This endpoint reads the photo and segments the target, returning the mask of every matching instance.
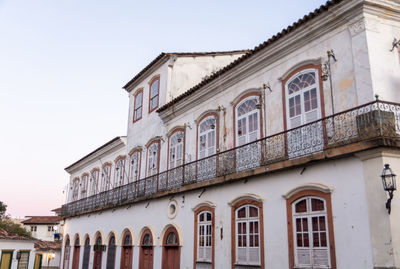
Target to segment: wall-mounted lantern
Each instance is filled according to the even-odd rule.
[[[389,196],[389,197],[386,203],[386,207],[388,211],[389,215],[391,212],[391,201],[393,198],[393,193],[396,189],[396,175],[394,174],[389,166],[389,164],[385,164],[381,176],[384,190],[388,192]]]

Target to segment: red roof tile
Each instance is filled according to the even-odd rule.
[[[31,241],[35,241],[36,239],[31,237],[19,235],[5,230],[1,228],[0,229],[0,239],[13,240],[20,240]]]
[[[57,242],[51,241],[42,241],[40,240],[35,242],[34,247],[37,251],[47,251],[51,250],[56,251],[60,251],[61,249],[61,245],[62,245],[61,241]]]
[[[28,219],[21,222],[24,224],[54,224],[59,223],[62,218],[59,216],[27,216],[31,218]]]

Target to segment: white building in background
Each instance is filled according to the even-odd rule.
[[[61,227],[60,223],[62,219],[60,216],[26,216],[28,218],[21,222],[23,226],[26,230],[31,232],[32,237],[36,238],[40,240],[49,241],[55,241],[55,238],[61,238],[57,236],[61,231]]]
[[[400,43],[392,41],[400,39],[400,2],[385,0],[335,0],[329,2],[250,51],[203,53],[162,53],[123,87],[130,97],[127,136],[117,137],[66,168],[71,177],[68,201],[61,209],[65,221],[62,268],[164,268],[367,268],[400,268],[400,201],[396,192],[392,201],[390,216],[385,206],[387,199],[380,176],[386,162],[397,174],[400,169],[399,133],[400,89]]]

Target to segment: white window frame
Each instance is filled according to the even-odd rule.
[[[125,159],[123,158],[119,158],[121,159],[118,159],[115,165],[115,169],[114,184],[113,188],[114,187],[122,186],[124,183],[125,164]]]
[[[80,180],[79,178],[75,178],[72,183],[72,201],[77,201],[79,198],[79,188]]]
[[[261,266],[261,232],[262,226],[261,228],[260,213],[260,207],[250,204],[246,204],[239,207],[235,210],[235,242],[236,264],[243,265],[250,265]],[[258,247],[250,247],[250,224],[258,222]],[[246,224],[246,247],[239,247],[239,224],[244,223]],[[256,262],[250,260],[250,255],[249,253],[251,248],[258,249],[258,261]],[[239,260],[239,248],[245,248],[246,254],[246,261]],[[257,217],[249,217],[250,212],[249,210],[250,206],[257,209]],[[238,212],[240,209],[245,208],[246,212],[246,217],[238,219]]]
[[[313,68],[307,68],[309,69],[304,69],[290,77],[290,79],[286,81],[285,88],[286,96],[285,100],[286,104],[286,111],[287,129],[295,128],[308,123],[306,119],[306,114],[316,110],[317,112],[317,119],[321,119],[321,109],[320,88],[319,73],[317,69]],[[302,89],[294,93],[290,94],[289,93],[288,85],[294,80],[301,75],[312,72],[313,72],[315,77],[315,84]],[[301,109],[300,116],[300,121],[301,121],[299,125],[292,126],[290,114],[289,100],[295,97],[300,95],[300,105]],[[304,93],[314,88],[316,89],[317,103],[317,108],[306,112],[305,111]],[[313,121],[308,121],[311,122]]]
[[[146,172],[147,170],[147,176],[152,176],[158,174],[159,170],[159,161],[160,149],[160,145],[159,141],[154,141],[156,142],[152,142],[149,146],[147,150],[147,167]]]
[[[212,115],[208,116],[201,121],[198,125],[198,159],[200,159],[208,157],[213,155],[216,154],[217,140],[217,123],[216,116]],[[214,120],[214,128],[210,128],[205,130],[201,133],[201,125],[206,123],[207,120]],[[203,149],[204,153],[203,154],[201,148],[202,146],[201,137],[205,137],[205,148]],[[209,143],[213,136],[213,145],[210,146]],[[211,135],[211,139],[210,138]]]
[[[315,196],[307,196],[298,199],[292,203],[293,233],[294,259],[296,268],[314,268],[315,265],[318,268],[331,268],[330,245],[329,231],[328,220],[327,207],[326,200],[321,197]],[[314,217],[324,217],[325,219],[326,247],[313,247],[313,237],[312,218]],[[309,247],[297,247],[297,240],[296,219],[302,219],[307,218]],[[318,250],[322,249],[326,249],[328,258],[328,266],[314,264],[314,261],[312,255],[314,249]],[[298,257],[298,251],[301,249],[305,250],[309,249],[310,254],[310,258],[311,264],[299,264]],[[316,199],[320,200],[324,202],[324,211],[311,211],[311,199]],[[306,200],[306,204],[307,210],[303,213],[296,213],[295,205],[304,200]]]
[[[141,155],[141,151],[137,150],[130,155],[130,161],[129,165],[130,165],[129,179],[129,183],[139,180],[140,174]],[[135,159],[136,161],[136,162],[134,161]],[[136,156],[135,158],[133,157]]]
[[[198,213],[197,216],[197,262],[212,262],[212,250],[213,244],[212,239],[213,241],[212,235],[213,231],[212,228],[212,218],[214,217],[211,211],[205,210]],[[201,238],[202,237],[204,238],[205,246],[200,246]],[[211,214],[211,220],[207,221],[207,214]],[[200,215],[201,215],[204,214],[204,221],[200,221]],[[202,235],[201,236],[201,231],[203,227],[204,234]],[[207,237],[209,240],[209,245],[207,245],[207,242],[208,244]],[[207,252],[209,252],[209,257],[207,257]],[[202,255],[201,254],[200,256],[201,252],[203,252]]]
[[[98,190],[98,184],[99,170],[95,169],[97,170],[93,170],[90,175],[90,190],[89,195],[91,196],[97,194]]]
[[[247,101],[252,100],[256,100],[256,104],[260,104],[260,97],[257,95],[253,95],[244,99],[237,104],[235,110],[235,125],[236,135],[235,133],[236,141],[236,146],[240,146],[257,140],[260,139],[261,135],[261,120],[260,115],[261,117],[260,109],[257,108],[245,114],[239,116],[239,107],[245,103]],[[249,119],[252,115],[254,118],[254,114],[257,114],[257,124],[256,139],[252,139],[249,130]],[[239,135],[239,121],[243,121],[241,120],[245,119],[246,130],[246,134],[244,135]],[[241,137],[242,137],[245,136],[244,141],[240,141]],[[251,132],[254,133],[255,131]]]
[[[135,122],[141,119],[143,115],[143,95],[144,91],[142,90],[140,90],[134,97],[134,109],[133,118],[133,122]],[[141,95],[140,98],[140,104],[141,105],[137,106],[137,100],[139,95]],[[140,117],[137,117],[137,113],[140,109]]]
[[[107,191],[111,189],[112,188],[111,183],[111,174],[112,166],[111,164],[107,164],[102,167],[102,178],[101,191]]]
[[[182,165],[183,164],[184,156],[184,140],[185,138],[184,131],[180,130],[178,130],[171,135],[169,139],[170,143],[169,147],[169,151],[168,158],[169,156],[168,164],[168,168],[171,169],[175,168]]]
[[[79,194],[80,192],[80,199],[85,198],[87,195],[87,191],[88,175],[86,174],[85,173],[82,177],[82,179],[80,184],[81,186]]]

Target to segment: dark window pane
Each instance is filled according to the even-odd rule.
[[[318,232],[314,232],[316,233],[313,233],[313,246],[315,247],[319,247],[319,236]]]
[[[313,217],[312,220],[312,230],[315,231],[319,231],[318,224],[318,217]]]
[[[324,203],[323,201],[319,199],[313,199],[315,198],[311,199],[311,203],[312,211],[323,211],[324,209]]]
[[[303,218],[302,220],[303,224],[303,231],[306,231],[304,232],[308,231],[308,222],[307,218]]]
[[[258,209],[255,207],[250,206],[249,208],[250,212],[250,217],[258,217]]]
[[[323,233],[320,233],[321,247],[326,247],[327,245],[326,233],[325,232],[321,232]]]
[[[305,199],[301,201],[297,203],[296,202],[295,208],[295,212],[298,213],[302,213],[307,211],[306,201]]]
[[[241,208],[239,211],[238,209],[237,216],[239,218],[245,218],[246,216],[246,208],[245,207]]]
[[[212,216],[211,213],[207,213],[207,221],[211,221],[212,220]]]
[[[302,247],[303,246],[302,241],[302,234],[301,233],[297,233],[297,245],[298,247]]]
[[[304,242],[304,247],[309,247],[309,238],[308,234],[303,234]]]

